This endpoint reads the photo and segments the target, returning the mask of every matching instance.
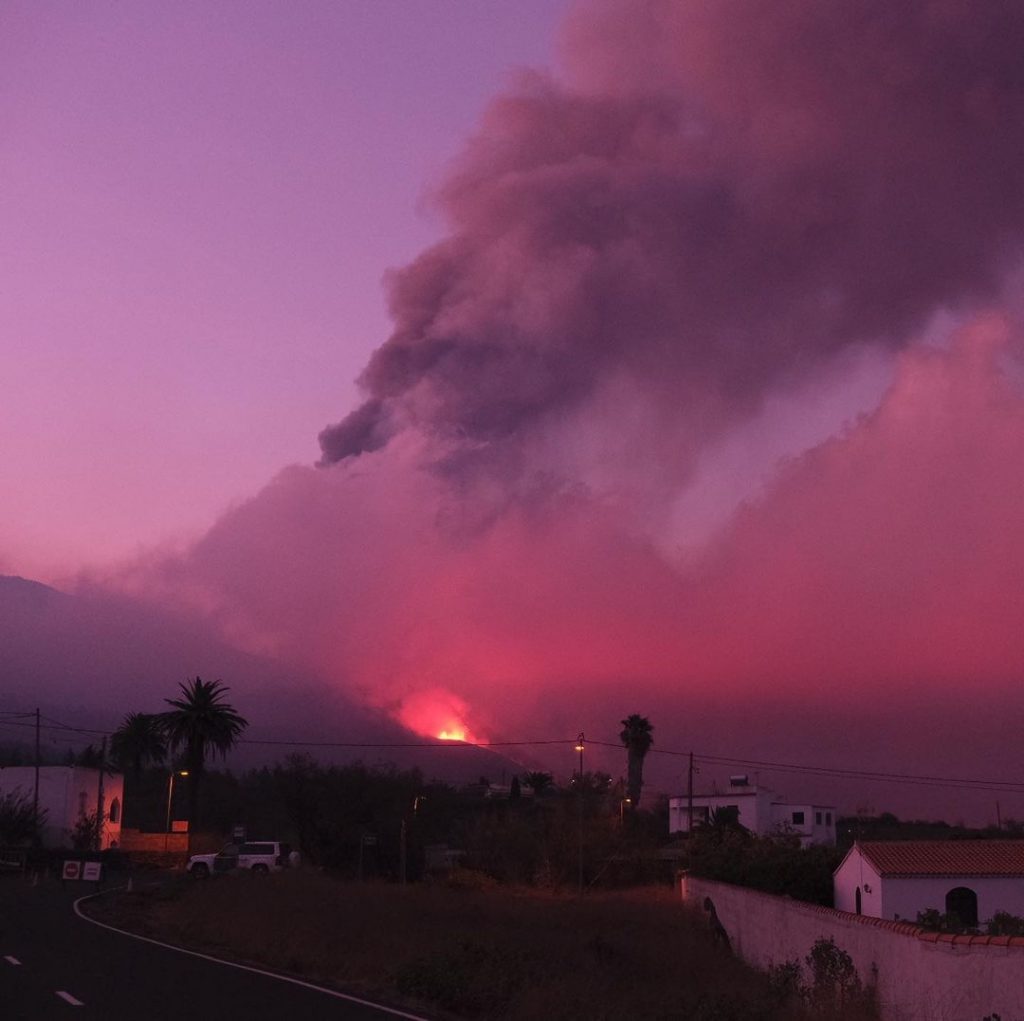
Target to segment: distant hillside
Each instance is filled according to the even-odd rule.
[[[457,782],[485,775],[495,780],[519,771],[519,764],[484,749],[454,745],[431,749],[384,713],[358,704],[328,681],[286,664],[235,649],[219,635],[213,622],[195,615],[173,613],[95,587],[72,595],[21,577],[0,576],[0,714],[40,709],[46,717],[76,728],[110,730],[130,711],[161,711],[187,677],[221,678],[231,689],[231,700],[250,723],[245,743],[230,761],[239,767],[272,762],[299,751],[324,761],[361,761],[420,768],[426,776]],[[46,757],[52,760],[99,737],[49,727],[42,732]],[[0,746],[24,745],[26,731],[22,721],[0,721]],[[324,747],[316,742],[345,743],[348,747]],[[290,746],[289,741],[314,743]]]

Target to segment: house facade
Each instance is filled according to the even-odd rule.
[[[760,836],[789,834],[799,837],[802,846],[814,844],[836,844],[836,810],[834,806],[808,803],[798,804],[787,802],[772,790],[750,783],[745,775],[730,778],[729,788],[724,792],[694,794],[692,799],[694,828],[709,823],[718,815],[727,814],[749,831]],[[690,800],[686,795],[669,798],[669,829],[671,835],[689,833]]]
[[[919,913],[934,909],[943,914],[955,913],[964,926],[979,927],[1000,911],[1024,917],[1024,840],[963,841],[926,841],[856,842],[834,873],[834,906],[843,911],[891,920],[916,922]]]
[[[117,846],[120,841],[124,794],[123,776],[79,766],[42,766],[38,768],[39,782],[38,804],[43,820],[41,831],[42,844],[46,847],[71,847],[73,832],[79,820],[95,815],[102,799],[104,817],[101,832],[101,849]],[[0,767],[0,795],[17,792],[30,802],[34,799],[36,770],[33,766]]]

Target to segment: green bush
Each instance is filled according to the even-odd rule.
[[[31,799],[18,788],[5,794],[0,794],[0,846],[15,846],[26,845],[35,841],[38,835],[38,829]],[[45,817],[45,811],[39,811],[39,824]]]
[[[798,838],[792,836],[758,837],[737,826],[708,826],[696,831],[689,843],[689,868],[696,875],[826,906],[833,906],[832,873],[840,860],[836,848],[817,845],[802,849]]]
[[[1024,918],[999,910],[986,924],[985,931],[987,935],[1004,936],[1024,936]]]

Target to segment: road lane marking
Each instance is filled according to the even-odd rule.
[[[21,964],[20,960],[13,956],[8,955],[3,958],[6,962],[13,966],[20,966]]]
[[[429,1021],[426,1018],[315,984],[286,975],[269,971],[256,967],[225,960],[179,946],[136,934],[96,920],[90,917],[82,911],[80,906],[83,902],[110,893],[118,892],[117,887],[83,896],[73,902],[73,908],[76,915],[86,922],[136,940],[235,969],[261,975],[327,995],[332,997],[380,1011],[382,1013],[412,1021]]]
[[[56,996],[57,996],[72,1006],[84,1006],[83,1002],[77,999],[69,993],[65,991],[58,991],[56,991]]]

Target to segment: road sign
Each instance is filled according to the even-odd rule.
[[[101,879],[102,863],[98,862],[84,862],[82,872],[82,879],[86,881],[92,881],[97,882]]]
[[[81,862],[77,861],[66,861],[63,863],[62,880],[78,880],[81,875]]]

